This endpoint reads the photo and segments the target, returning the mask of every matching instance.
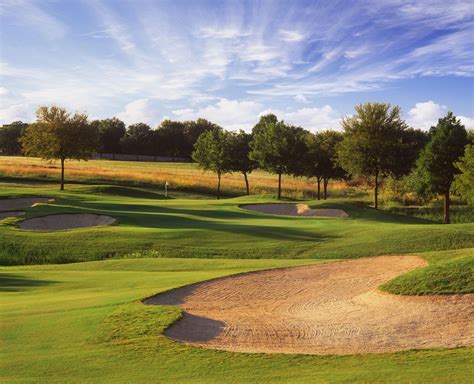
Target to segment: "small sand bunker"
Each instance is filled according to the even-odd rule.
[[[110,225],[115,222],[115,219],[109,216],[92,214],[58,214],[56,215],[52,215],[41,217],[33,218],[25,220],[20,223],[20,228],[27,230],[42,230],[46,231],[51,230],[63,230],[80,228],[102,226]]]
[[[277,203],[273,203],[269,204],[250,204],[240,205],[241,208],[257,212],[277,215],[298,216],[307,216],[330,217],[347,217],[348,215],[346,212],[340,209],[311,209],[305,204]]]
[[[422,258],[411,256],[382,256],[309,266],[262,271],[226,277],[190,285],[163,293],[144,300],[144,304],[179,305],[183,310],[183,317],[168,328],[165,333],[169,338],[191,345],[241,352],[332,354],[380,353],[413,349],[470,346],[474,346],[474,294],[434,296],[399,296],[381,292],[376,288],[381,284],[415,268],[425,266],[426,262]]]
[[[18,198],[4,199],[0,199],[0,211],[12,210],[19,209],[28,208],[37,203],[46,203],[52,200],[47,198],[35,197],[30,198]]]
[[[16,217],[24,214],[26,212],[20,211],[10,211],[6,212],[0,212],[0,220],[11,217]]]

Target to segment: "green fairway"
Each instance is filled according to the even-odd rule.
[[[470,223],[445,226],[412,217],[373,210],[364,204],[352,202],[348,200],[308,201],[309,206],[340,208],[348,212],[349,218],[320,218],[279,216],[256,213],[239,208],[239,204],[254,202],[272,202],[270,197],[254,196],[220,200],[203,200],[177,198],[165,200],[159,193],[130,188],[103,186],[70,186],[67,191],[60,194],[55,185],[31,185],[2,183],[0,196],[36,195],[56,198],[54,203],[28,209],[25,217],[5,219],[0,225],[0,265],[55,263],[86,261],[125,256],[132,257],[268,258],[344,258],[465,248],[474,246],[474,224]],[[79,212],[109,215],[117,219],[117,224],[109,227],[53,232],[39,232],[23,231],[16,228],[15,223],[24,218],[59,213],[74,213]]]
[[[162,330],[180,315],[178,308],[161,306],[155,307],[144,306],[138,300],[155,293],[181,285],[218,276],[250,270],[303,264],[315,261],[301,260],[241,260],[153,259],[136,259],[132,260],[113,260],[63,265],[5,267],[1,269],[2,291],[2,309],[1,336],[3,343],[2,382],[167,382],[193,382],[210,383],[233,382],[282,382],[308,383],[321,382],[469,382],[471,377],[469,373],[473,349],[434,350],[375,355],[334,356],[274,355],[232,353],[187,347],[169,340],[161,334]]]
[[[473,349],[467,348],[343,356],[274,355],[233,353],[189,347],[173,342],[162,335],[163,330],[180,316],[180,308],[165,306],[144,306],[140,300],[156,293],[187,284],[229,274],[262,269],[336,261],[340,259],[385,254],[420,254],[430,265],[401,276],[384,285],[383,289],[392,293],[421,294],[474,292],[474,223],[442,225],[411,217],[376,211],[363,204],[348,200],[308,201],[309,206],[342,208],[350,214],[348,218],[323,218],[274,216],[242,210],[238,205],[249,202],[272,202],[271,197],[257,196],[220,200],[198,199],[198,195],[173,194],[167,201],[158,191],[114,186],[75,185],[60,193],[56,185],[3,182],[0,197],[27,196],[53,197],[56,202],[27,209],[25,216],[0,221],[0,266],[1,298],[2,382],[200,382],[204,383],[249,382],[313,383],[318,382],[425,382],[470,383]],[[67,212],[83,212],[109,215],[119,220],[114,226],[54,232],[32,232],[19,230],[16,226],[22,218]]]

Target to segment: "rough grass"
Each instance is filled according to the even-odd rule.
[[[169,190],[188,191],[215,195],[217,179],[213,173],[203,172],[195,163],[172,163],[96,160],[83,161],[69,160],[66,164],[66,182],[90,182],[99,183],[110,182],[131,185],[136,184],[157,187],[163,190],[166,180],[170,183]],[[0,156],[0,177],[25,177],[47,180],[59,180],[60,172],[60,165],[56,162],[46,162],[37,158]],[[285,195],[295,198],[314,197],[316,190],[315,180],[288,176],[283,176],[283,190]],[[263,171],[257,170],[248,175],[252,194],[277,194],[277,176]],[[223,196],[237,196],[245,194],[245,184],[243,175],[236,173],[223,175],[221,188]],[[343,182],[331,182],[328,189],[330,196],[367,195],[365,191],[359,193],[353,188],[349,187]]]
[[[386,209],[393,213],[407,215],[435,222],[442,223],[443,221],[443,207],[440,203],[436,205],[428,206],[406,207],[399,206]],[[450,209],[450,219],[451,223],[474,223],[474,208],[471,206],[466,206],[452,205]]]
[[[310,263],[315,260],[229,260],[179,259],[134,259],[130,260],[112,260],[62,265],[0,267],[1,291],[0,337],[3,343],[1,382],[129,383],[168,382],[185,383],[337,383],[345,382],[358,383],[467,383],[472,382],[471,372],[473,348],[442,350],[409,351],[400,353],[341,356],[272,355],[235,353],[194,348],[175,343],[162,335],[162,330],[179,316],[179,309],[167,306],[144,306],[139,300],[152,294],[185,284],[243,271]],[[449,259],[451,255],[445,254],[441,257]]]

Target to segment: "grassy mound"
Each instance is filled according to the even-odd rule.
[[[381,286],[381,289],[387,292],[398,294],[412,295],[435,294],[474,293],[474,248],[469,249],[427,253],[422,255],[431,263],[427,267],[415,270],[400,276],[389,282]]]
[[[168,200],[131,197],[114,194],[96,194],[81,186],[60,193],[55,186],[43,185],[13,185],[6,183],[1,185],[3,197],[24,194],[54,197],[56,202],[27,209],[24,218],[69,213],[90,213],[115,217],[119,224],[111,227],[89,228],[53,233],[33,233],[18,230],[16,226],[20,219],[11,219],[0,222],[0,265],[63,263],[106,259],[118,257],[182,257],[205,258],[349,258],[388,254],[398,254],[474,247],[474,224],[439,225],[420,219],[372,209],[364,205],[341,199],[328,202],[306,201],[311,208],[329,208],[342,209],[350,215],[343,220],[334,218],[305,218],[263,215],[239,208],[239,204],[269,202],[276,201],[266,196],[255,196],[221,200],[172,199]],[[118,189],[100,186],[99,190],[114,191]]]

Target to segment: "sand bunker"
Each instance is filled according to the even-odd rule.
[[[35,197],[32,198],[18,198],[4,199],[0,199],[0,211],[19,209],[28,208],[37,203],[46,203],[51,200],[47,198]]]
[[[26,212],[20,211],[11,211],[7,212],[0,212],[0,220],[11,217],[16,217],[24,214]]]
[[[27,230],[62,230],[109,225],[115,222],[115,219],[111,217],[103,215],[87,214],[58,214],[56,215],[52,215],[41,217],[33,218],[25,220],[20,223],[20,228]]]
[[[240,205],[241,208],[257,212],[277,215],[300,216],[308,216],[331,217],[347,217],[348,215],[346,212],[340,209],[312,209],[307,206],[309,205],[303,204],[277,203],[273,203],[269,204],[250,204]]]
[[[168,328],[164,333],[172,339],[192,345],[232,351],[325,354],[347,354],[396,351],[412,349],[466,346],[474,346],[474,294],[435,296],[402,296],[386,294],[376,290],[379,285],[412,269],[426,265],[423,259],[412,256],[383,256],[309,266],[250,273],[227,277],[191,285],[160,294],[145,300],[145,304],[178,305],[184,309],[183,317]]]

